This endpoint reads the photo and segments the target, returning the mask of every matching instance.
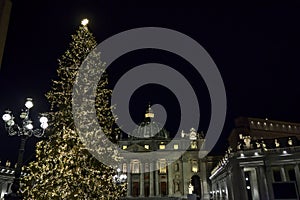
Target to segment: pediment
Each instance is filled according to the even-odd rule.
[[[133,144],[129,146],[128,146],[126,150],[128,151],[135,152],[149,152],[149,149],[147,149],[142,146],[138,144]]]

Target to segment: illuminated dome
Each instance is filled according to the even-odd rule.
[[[169,137],[169,133],[162,127],[160,123],[153,121],[154,115],[153,111],[151,110],[150,105],[145,114],[145,118],[144,122],[140,123],[138,127],[137,128],[133,130],[133,135],[136,137],[130,137],[133,139],[145,139],[149,138],[154,139],[152,138],[163,139],[168,139]]]

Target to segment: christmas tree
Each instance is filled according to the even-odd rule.
[[[29,175],[24,177],[23,182],[23,193],[26,199],[44,200],[57,199],[117,199],[125,194],[125,183],[121,184],[116,184],[113,180],[113,176],[117,174],[114,169],[104,164],[91,155],[90,152],[94,150],[98,154],[109,154],[109,156],[116,159],[120,159],[116,152],[112,151],[104,145],[100,149],[99,145],[92,149],[85,147],[80,139],[74,123],[72,112],[72,96],[73,88],[79,68],[89,53],[95,48],[97,44],[95,39],[85,23],[80,26],[76,34],[72,35],[72,40],[67,51],[62,56],[59,60],[58,75],[58,80],[53,81],[52,89],[45,95],[52,106],[48,117],[51,119],[49,124],[50,132],[48,139],[37,143],[36,156],[36,160],[30,163],[26,170]],[[114,127],[114,117],[112,113],[110,104],[111,90],[107,89],[108,77],[104,74],[99,82],[97,86],[97,92],[95,100],[95,105],[98,121],[107,139],[114,141],[118,133],[118,129]],[[93,53],[93,62],[97,61],[97,66],[105,65],[100,59],[100,53]],[[93,63],[90,63],[90,67],[93,67]]]

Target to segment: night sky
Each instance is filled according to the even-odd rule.
[[[213,152],[218,153],[223,151],[226,145],[226,139],[234,124],[234,118],[241,116],[255,117],[294,122],[300,122],[300,86],[299,71],[300,63],[299,59],[300,53],[300,7],[295,5],[280,4],[239,6],[235,5],[221,5],[217,6],[203,5],[158,5],[152,4],[142,6],[130,1],[122,4],[104,4],[99,1],[41,1],[34,3],[27,1],[14,1],[12,9],[5,52],[0,73],[0,88],[1,92],[0,109],[2,113],[9,108],[18,116],[26,97],[34,98],[33,119],[37,121],[37,113],[49,111],[49,106],[44,95],[50,88],[52,79],[56,79],[57,60],[67,48],[70,41],[70,35],[74,34],[80,23],[81,19],[86,18],[90,20],[89,27],[99,43],[117,33],[134,28],[151,26],[169,28],[179,31],[189,36],[202,45],[214,60],[222,76],[225,85],[227,96],[227,116],[222,136]],[[200,130],[206,131],[209,122],[210,112],[210,102],[206,86],[200,75],[195,74],[192,67],[183,59],[168,52],[156,50],[142,50],[126,54],[114,62],[108,69],[111,87],[116,83],[123,73],[132,68],[141,64],[151,62],[159,62],[170,66],[182,73],[190,82],[194,89],[200,102],[201,115]],[[175,132],[180,119],[180,110],[178,102],[172,93],[166,88],[156,85],[147,85],[142,87],[134,93],[131,100],[130,109],[132,116],[136,122],[141,121],[148,102],[162,104],[166,108],[168,115],[166,127],[171,132]],[[19,139],[15,137],[8,137],[4,129],[4,123],[0,123],[0,160],[4,162],[8,159],[16,161]],[[35,139],[31,139],[27,145],[25,160],[32,160]]]

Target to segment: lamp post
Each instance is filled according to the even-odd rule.
[[[10,194],[6,194],[4,197],[5,200],[19,200],[23,198],[19,192],[20,186],[20,180],[23,161],[23,157],[25,148],[26,141],[29,137],[33,136],[38,137],[42,137],[44,134],[45,129],[48,127],[48,120],[45,115],[41,115],[39,119],[41,128],[38,128],[34,129],[32,122],[30,119],[29,114],[30,109],[33,107],[33,103],[31,98],[27,98],[25,104],[26,109],[22,110],[20,117],[22,121],[21,126],[17,125],[14,120],[14,116],[13,116],[11,111],[7,110],[3,116],[2,117],[2,118],[5,123],[5,128],[10,136],[12,136],[16,135],[21,137],[21,141],[18,156],[17,164],[14,175],[15,176],[11,189],[12,192]]]
[[[118,174],[114,175],[113,180],[116,184],[120,184],[124,183],[127,179],[127,175],[125,174],[121,174],[121,171],[118,167],[117,172],[117,173]]]

